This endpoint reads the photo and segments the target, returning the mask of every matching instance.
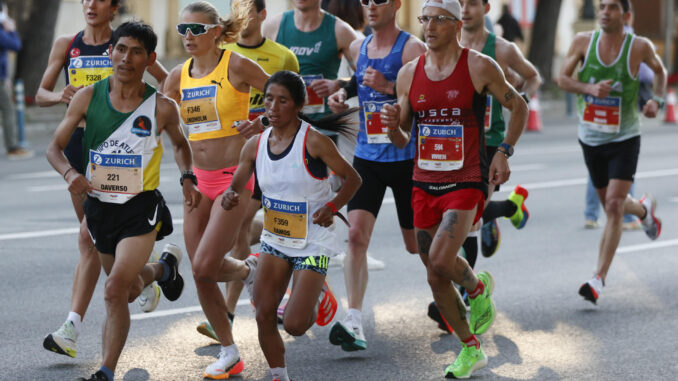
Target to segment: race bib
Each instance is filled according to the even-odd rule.
[[[264,213],[264,228],[261,236],[270,240],[273,242],[286,247],[298,249],[302,249],[307,245],[308,217],[308,206],[306,202],[294,202],[277,200],[262,195],[262,202]]]
[[[182,119],[187,127],[189,134],[196,134],[221,130],[221,125],[218,114],[216,101],[217,99],[217,85],[204,86],[186,89],[182,89],[181,104],[181,113]]]
[[[485,98],[487,99],[486,103],[486,107],[484,119],[484,130],[486,133],[489,132],[492,126],[492,112],[493,100],[492,96],[489,95]]]
[[[103,202],[120,204],[124,203],[136,195],[142,192],[143,188],[143,180],[142,155],[126,154],[102,154],[90,149],[90,164],[89,179],[93,189],[90,194]]]
[[[418,165],[420,169],[431,171],[447,171],[456,170],[462,168],[464,158],[463,125],[425,125],[421,124],[418,130]]]
[[[306,114],[320,113],[325,111],[324,104],[324,100],[319,96],[310,88],[310,84],[315,80],[319,80],[323,79],[323,75],[305,75],[301,77],[305,83],[308,100],[307,104],[303,107],[302,111]]]
[[[83,86],[87,86],[99,81],[112,75],[113,71],[112,62],[108,56],[78,56],[70,59],[68,70],[69,83],[76,87]]]
[[[253,120],[257,118],[265,113],[265,108],[257,108],[253,109],[250,109],[248,118],[249,120]]]
[[[581,121],[589,128],[595,131],[607,133],[620,133],[621,109],[621,97],[614,97],[598,98],[589,95],[585,97],[585,106]]]
[[[393,104],[393,101],[385,101],[381,102],[363,102],[363,109],[365,124],[367,139],[368,144],[382,144],[391,143],[391,142],[387,135],[388,131],[387,127],[382,125],[380,116],[380,112],[384,104]]]

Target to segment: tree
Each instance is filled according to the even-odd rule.
[[[551,83],[552,79],[552,72],[556,33],[559,13],[561,6],[561,0],[543,0],[538,2],[535,17],[532,34],[532,40],[529,52],[528,60],[535,65],[543,78],[545,84]]]

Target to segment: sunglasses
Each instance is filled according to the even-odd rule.
[[[440,15],[436,16],[419,16],[417,17],[421,25],[426,24],[431,21],[435,24],[441,24],[446,21],[459,21],[459,20],[453,17],[443,15]]]
[[[368,7],[370,4],[370,2],[376,6],[382,6],[387,4],[390,0],[361,0],[361,2],[364,7]]]
[[[199,36],[205,34],[212,28],[218,27],[220,25],[213,24],[191,23],[182,23],[177,25],[177,31],[181,36],[186,37],[189,30],[193,36]]]

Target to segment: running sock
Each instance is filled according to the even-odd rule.
[[[490,201],[486,207],[483,213],[482,217],[484,222],[488,222],[497,218],[502,217],[511,217],[516,213],[517,209],[517,205],[510,200],[505,200],[503,201]]]
[[[480,349],[480,343],[476,336],[474,335],[471,336],[465,340],[461,340],[461,342],[467,346],[467,347],[474,346],[478,349]]]
[[[234,314],[227,311],[227,315],[230,322],[232,324],[234,320],[235,315]]]
[[[67,320],[72,322],[75,329],[76,333],[80,334],[80,329],[82,322],[82,318],[78,313],[71,311],[70,311],[68,315]]]
[[[99,370],[100,371],[104,373],[108,378],[110,381],[114,380],[114,373],[112,370],[107,367],[102,365]]]
[[[349,309],[348,314],[349,318],[350,317],[356,322],[360,324],[362,324],[362,320],[361,311],[356,309]]]
[[[224,350],[229,351],[235,354],[235,357],[240,357],[239,351],[236,345],[237,344],[233,344],[229,346],[221,346],[221,349]]]
[[[478,283],[475,289],[471,291],[467,289],[467,293],[469,297],[470,298],[474,298],[478,296],[483,293],[485,287],[482,281],[478,280]]]
[[[162,265],[163,269],[163,274],[159,280],[160,282],[164,282],[168,280],[169,279],[171,275],[171,271],[170,266],[163,260],[161,259],[157,262]]]
[[[286,368],[271,368],[270,371],[273,379],[275,380],[286,381],[290,381]]]
[[[466,259],[472,269],[474,268],[477,260],[478,248],[477,232],[471,232],[464,242],[462,246],[466,257]]]

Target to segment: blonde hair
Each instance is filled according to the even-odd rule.
[[[210,23],[222,26],[222,33],[216,40],[217,45],[235,42],[239,39],[241,31],[246,28],[249,20],[249,10],[253,5],[251,0],[232,0],[231,12],[228,18],[224,19],[220,17],[216,8],[211,4],[205,1],[200,1],[188,4],[181,12],[200,13],[205,15],[210,19]]]

